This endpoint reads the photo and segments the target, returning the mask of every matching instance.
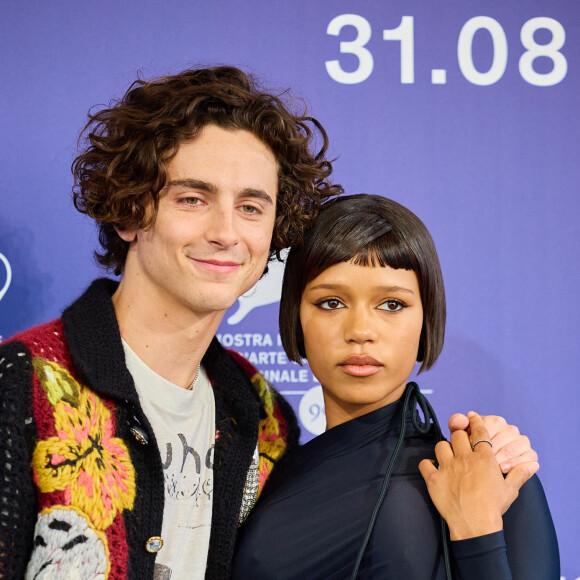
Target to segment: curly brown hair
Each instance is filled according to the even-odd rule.
[[[99,227],[99,240],[104,252],[95,251],[96,261],[118,274],[122,272],[129,246],[115,231],[132,227],[149,228],[155,220],[161,191],[166,181],[168,163],[176,154],[181,143],[196,138],[206,125],[212,124],[228,130],[247,130],[269,146],[278,162],[278,193],[276,218],[269,256],[279,255],[280,250],[300,244],[304,233],[318,213],[320,205],[329,198],[343,192],[342,187],[329,181],[332,168],[331,161],[325,158],[328,147],[328,137],[320,122],[304,113],[298,116],[292,112],[288,91],[274,96],[263,89],[255,78],[234,67],[223,66],[191,70],[149,81],[136,80],[123,97],[108,108],[89,114],[89,119],[80,136],[86,138],[87,148],[73,161],[72,170],[75,180],[73,199],[76,209],[96,220]],[[316,139],[320,144],[319,152],[313,154],[309,148]]]

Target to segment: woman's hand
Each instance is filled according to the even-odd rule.
[[[466,431],[458,430],[451,434],[451,443],[441,442],[436,445],[435,450],[438,464],[438,469],[432,460],[423,460],[419,465],[420,472],[425,480],[429,493],[434,504],[448,524],[452,540],[461,540],[503,530],[502,516],[516,498],[522,485],[539,469],[539,465],[533,461],[522,462],[512,469],[504,479],[490,444],[486,442],[490,437],[481,417],[475,413],[468,413],[471,441]],[[473,449],[471,442],[481,441]]]
[[[481,416],[484,424],[490,435],[489,439],[492,441],[492,448],[500,465],[502,472],[507,473],[514,467],[519,464],[530,461],[537,462],[538,458],[537,454],[531,447],[530,440],[525,435],[521,435],[517,426],[508,424],[504,418],[500,416],[490,415],[488,416]],[[463,414],[457,413],[450,417],[448,424],[451,433],[457,430],[466,430],[469,434],[469,420],[467,416]]]

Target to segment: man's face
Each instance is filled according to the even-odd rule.
[[[124,271],[124,282],[136,282],[141,299],[149,300],[151,308],[171,310],[172,314],[188,311],[198,314],[224,311],[255,284],[265,269],[275,220],[278,180],[277,163],[271,150],[251,133],[243,130],[229,131],[209,124],[195,140],[182,143],[167,169],[167,185],[161,193],[157,217],[151,228],[120,231],[119,235],[131,243]]]

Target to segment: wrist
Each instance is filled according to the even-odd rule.
[[[465,521],[448,523],[450,534],[451,541],[464,540],[497,532],[503,530],[503,520],[501,516],[498,518],[487,518],[475,521]]]

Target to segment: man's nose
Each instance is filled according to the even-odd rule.
[[[206,235],[209,242],[216,245],[227,248],[236,245],[239,240],[239,235],[236,227],[235,212],[234,208],[222,205],[217,205],[214,210],[207,216],[208,220]]]

